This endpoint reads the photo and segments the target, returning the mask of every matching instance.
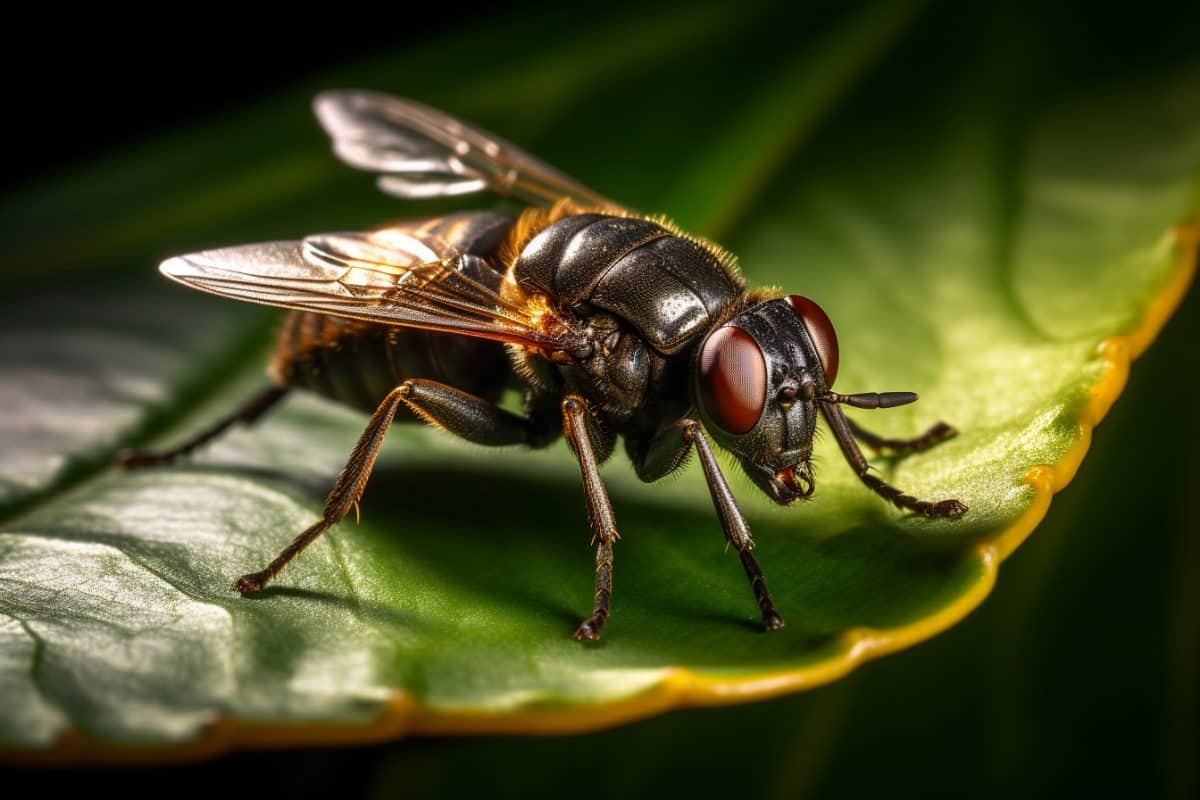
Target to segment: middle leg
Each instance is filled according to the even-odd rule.
[[[569,395],[561,402],[564,433],[578,460],[587,498],[589,523],[593,533],[593,544],[596,548],[594,609],[592,615],[582,622],[572,635],[578,641],[599,639],[604,624],[611,612],[613,557],[613,542],[619,538],[611,503],[598,471],[599,464],[592,441],[599,436],[585,399],[577,395]]]

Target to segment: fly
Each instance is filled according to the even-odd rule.
[[[768,631],[783,627],[753,550],[751,531],[714,457],[712,442],[732,453],[755,484],[781,506],[810,498],[816,485],[810,460],[817,416],[823,417],[851,466],[867,488],[898,507],[926,517],[957,517],[967,510],[959,500],[926,501],[911,496],[872,475],[857,440],[880,452],[903,456],[929,448],[956,433],[943,422],[911,440],[883,439],[847,419],[840,407],[891,408],[918,398],[909,392],[841,394],[832,391],[840,359],[834,327],[820,306],[803,296],[748,289],[729,254],[715,244],[614,203],[500,138],[416,102],[364,91],[332,91],[317,96],[314,111],[346,164],[377,174],[380,190],[407,199],[492,191],[525,204],[517,216],[483,209],[403,222],[381,229],[217,249],[169,259],[159,269],[168,277],[201,291],[292,310],[283,326],[269,367],[270,385],[235,412],[178,447],[158,452],[126,451],[120,458],[126,468],[168,463],[206,443],[236,423],[252,424],[294,389],[307,389],[372,414],[325,502],[322,518],[294,539],[265,569],[238,577],[232,587],[243,595],[261,590],[306,547],[358,505],[387,430],[394,421],[424,421],[478,445],[544,447],[564,435],[580,467],[595,551],[594,611],[573,632],[576,640],[597,640],[611,611],[615,514],[598,470],[621,440],[639,478],[651,483],[680,468],[692,451],[698,457],[726,538],[740,558]],[[502,394],[513,387],[523,394],[521,414],[497,405]]]

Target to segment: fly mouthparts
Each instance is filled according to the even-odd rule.
[[[811,497],[815,488],[815,483],[810,466],[806,463],[791,467],[787,467],[775,474],[776,479],[799,498],[804,499]]]

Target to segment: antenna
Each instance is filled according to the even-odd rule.
[[[827,403],[840,403],[863,409],[891,408],[915,402],[918,398],[917,393],[907,392],[864,393],[844,395],[831,392],[817,396],[817,400]]]

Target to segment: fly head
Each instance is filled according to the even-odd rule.
[[[828,394],[837,372],[838,354],[836,335],[826,314],[812,301],[795,295],[763,302],[740,313],[710,332],[697,350],[692,370],[692,400],[704,425],[720,445],[735,455],[748,475],[772,500],[785,505],[811,496],[815,486],[811,462],[812,444],[817,414],[817,398]]]

